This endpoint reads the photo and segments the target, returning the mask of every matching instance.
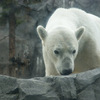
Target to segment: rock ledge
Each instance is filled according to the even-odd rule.
[[[77,74],[75,74],[67,76],[60,76],[52,77],[54,76],[48,77],[38,77],[30,79],[19,79],[7,76],[1,75],[0,76],[0,100],[100,100],[100,68],[99,68],[85,72]]]

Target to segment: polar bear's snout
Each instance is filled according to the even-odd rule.
[[[66,69],[68,70],[64,70],[59,74],[64,75],[68,75],[72,73],[72,69]]]
[[[74,69],[74,62],[71,58],[68,57],[64,58],[61,62],[61,58],[60,61],[57,61],[61,63],[58,63],[58,65],[57,69],[61,75],[68,75],[72,73]]]

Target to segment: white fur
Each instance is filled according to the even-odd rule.
[[[40,37],[42,41],[43,45],[43,55],[45,64],[46,72],[46,76],[53,75],[60,75],[62,71],[68,69],[72,69],[73,73],[85,71],[91,69],[98,67],[100,67],[100,18],[97,17],[91,14],[89,14],[80,9],[72,8],[68,9],[60,8],[54,12],[48,21],[48,22],[45,29],[41,26],[38,27],[37,30]],[[55,50],[59,51],[60,54],[59,55],[55,55],[54,52]],[[43,30],[42,33],[44,37],[45,35],[45,39],[41,37],[41,29]],[[71,54],[74,49],[76,50],[76,53],[73,55]],[[79,37],[77,39],[77,32]]]

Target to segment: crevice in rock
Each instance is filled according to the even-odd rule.
[[[8,93],[6,94],[19,94],[19,89],[17,87],[16,89],[11,91]]]
[[[5,94],[8,95],[12,95],[12,96],[16,95],[16,99],[14,100],[19,100],[19,88],[15,88],[17,89],[11,91]]]

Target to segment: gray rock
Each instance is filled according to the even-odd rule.
[[[76,79],[76,85],[78,96],[78,100],[99,100],[100,98],[100,67],[99,69],[95,69],[91,71],[84,72],[79,74],[77,74]]]
[[[17,80],[18,79],[7,76],[0,75],[0,100],[17,100],[18,98],[18,87]]]
[[[14,92],[14,90],[16,90],[18,86],[16,78],[14,78],[7,76],[0,75],[0,94],[2,94],[7,93],[5,94],[12,92],[10,91]]]
[[[59,100],[56,93],[55,93],[50,85],[51,84],[44,81],[37,80],[31,79],[27,80],[18,80],[20,91],[20,96],[19,94],[20,100],[31,100],[35,99],[36,100],[46,100],[44,99],[53,100]]]
[[[90,71],[92,70],[89,71],[77,74],[76,76],[76,80],[75,80],[77,84],[76,84],[78,92],[79,91],[80,91],[89,85],[94,82],[98,79],[99,79],[100,75],[100,69],[99,71],[100,67],[99,69],[97,69]],[[88,72],[88,74],[86,73]],[[78,87],[77,85],[78,83]]]
[[[96,69],[81,73],[77,74],[73,74],[68,76],[59,76],[41,77],[37,77],[29,79],[19,79],[7,76],[0,75],[0,100],[100,100],[100,68]]]

